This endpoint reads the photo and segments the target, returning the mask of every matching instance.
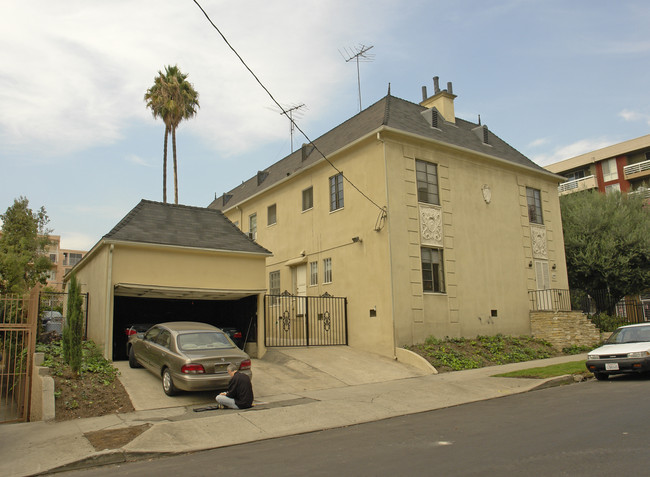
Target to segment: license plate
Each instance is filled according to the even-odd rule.
[[[605,370],[607,370],[614,371],[619,370],[619,364],[617,363],[606,363],[605,366]]]

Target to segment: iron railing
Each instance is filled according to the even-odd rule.
[[[650,295],[627,296],[621,299],[614,298],[606,291],[599,291],[588,293],[582,290],[552,289],[529,291],[530,311],[581,311],[590,316],[602,313],[618,317],[628,323],[637,323],[650,321]]]
[[[291,295],[286,292],[280,295],[265,295],[265,344],[270,347],[347,345],[348,341],[347,324],[347,299],[343,297],[334,297],[327,294],[320,296],[301,296]]]

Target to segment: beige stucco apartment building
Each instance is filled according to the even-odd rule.
[[[557,186],[564,179],[538,166],[495,135],[486,126],[455,118],[452,86],[440,91],[435,77],[434,95],[428,98],[424,87],[420,105],[388,95],[372,106],[218,198],[208,207],[219,209],[244,232],[274,254],[266,259],[266,276],[268,292],[313,296],[327,294],[348,299],[349,345],[395,357],[397,348],[424,341],[428,336],[453,337],[498,334],[530,334],[529,291],[539,289],[568,289]]]

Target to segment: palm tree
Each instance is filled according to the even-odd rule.
[[[154,118],[162,118],[165,124],[163,167],[163,202],[166,202],[167,139],[170,133],[172,137],[174,177],[175,203],[178,204],[177,155],[175,131],[182,120],[192,118],[199,108],[198,95],[192,84],[187,81],[188,74],[183,74],[177,66],[165,66],[165,74],[160,70],[154,80],[154,85],[145,92],[144,99],[151,110]]]

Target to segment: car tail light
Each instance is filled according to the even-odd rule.
[[[126,335],[129,336],[137,334],[137,332],[136,330],[132,328],[129,328],[125,330]]]
[[[242,338],[242,333],[238,331],[233,334],[234,339],[235,338]]]
[[[242,370],[246,370],[251,368],[251,360],[249,359],[248,359],[241,361],[239,369]]]
[[[182,366],[181,371],[184,374],[204,374],[205,372],[204,367],[200,364],[187,364]]]

